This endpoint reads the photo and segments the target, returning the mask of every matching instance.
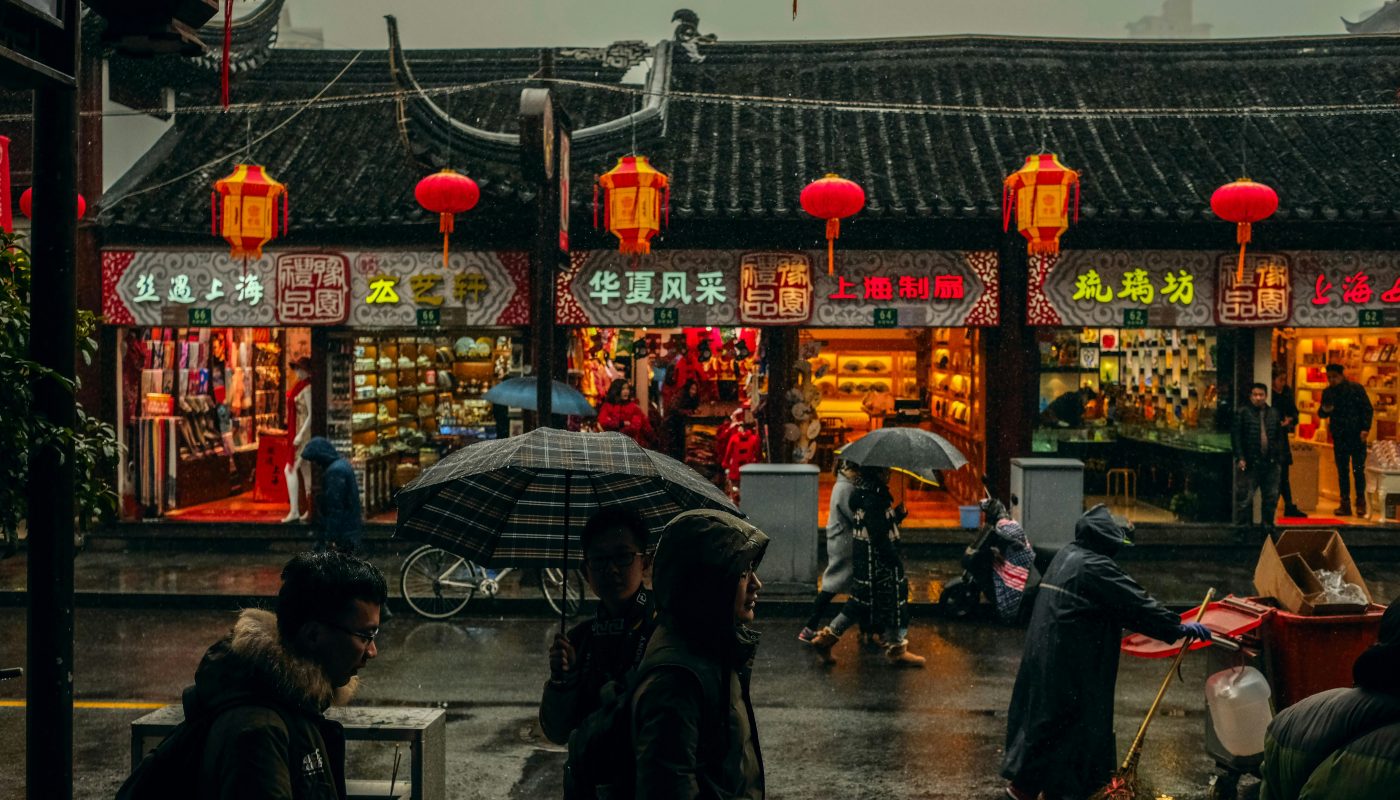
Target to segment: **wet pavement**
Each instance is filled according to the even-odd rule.
[[[79,554],[75,562],[75,585],[80,605],[99,606],[156,607],[173,605],[222,608],[225,598],[241,598],[245,603],[276,595],[282,567],[296,549],[289,545],[240,550],[171,550],[163,548],[116,550],[92,547]],[[1120,562],[1151,593],[1175,607],[1197,604],[1207,588],[1215,587],[1218,594],[1253,595],[1253,573],[1258,551],[1254,546],[1174,547],[1160,545],[1135,548],[1120,554]],[[930,613],[945,584],[961,575],[962,568],[947,546],[914,545],[904,551],[916,613]],[[550,613],[539,587],[537,570],[514,571],[501,580],[498,599],[473,598],[466,613]],[[1376,601],[1385,603],[1400,594],[1400,559],[1393,548],[1357,547],[1352,554]],[[0,605],[23,605],[27,577],[24,553],[0,562]],[[400,596],[399,573],[411,545],[377,543],[368,557],[386,574],[392,598]],[[767,596],[784,613],[799,614],[814,591],[813,585],[768,583]]]
[[[997,798],[1006,705],[1021,651],[1022,631],[983,623],[918,621],[910,635],[912,648],[930,658],[926,670],[894,670],[879,655],[857,653],[854,641],[837,646],[838,666],[824,671],[794,639],[799,620],[776,617],[761,603],[759,626],[765,633],[755,670],[753,687],[771,798]],[[454,800],[557,797],[564,751],[542,739],[535,724],[535,704],[548,671],[544,652],[555,627],[545,619],[469,616],[458,622],[427,622],[401,614],[384,624],[381,655],[361,674],[365,684],[357,703],[447,707],[449,797]],[[82,704],[175,702],[204,649],[232,623],[233,611],[79,609],[77,616],[76,798],[110,798],[128,770],[128,725],[147,709]],[[1184,682],[1173,685],[1150,734],[1141,769],[1158,796],[1195,800],[1204,798],[1212,765],[1202,748],[1204,659],[1193,655],[1184,663]],[[1153,697],[1167,663],[1124,658],[1118,683],[1117,732],[1122,752]],[[0,685],[0,758],[11,765],[24,763],[23,685],[12,681]],[[350,750],[350,776],[387,780],[393,764],[393,747],[355,743]],[[24,612],[0,608],[0,634],[12,644],[0,660],[23,664]],[[23,797],[23,769],[0,770],[0,798]]]

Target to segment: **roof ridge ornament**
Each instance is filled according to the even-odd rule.
[[[719,40],[715,34],[701,34],[698,27],[700,19],[697,13],[690,9],[682,8],[674,12],[672,22],[678,23],[674,33],[674,38],[684,51],[691,63],[702,63],[706,57],[699,52],[700,45],[715,44]]]

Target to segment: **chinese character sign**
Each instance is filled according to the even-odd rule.
[[[801,254],[781,253],[746,253],[743,257],[740,270],[739,317],[744,324],[801,324],[810,320],[813,299],[811,261]]]
[[[277,258],[275,299],[278,319],[284,324],[331,325],[343,323],[348,316],[350,287],[349,259],[339,254],[300,253],[282,255]]]
[[[1246,255],[1243,270],[1239,269],[1237,257],[1230,255],[1219,256],[1217,272],[1217,321],[1223,325],[1272,326],[1286,324],[1290,319],[1292,307],[1292,276],[1288,256],[1280,254],[1252,253]]]
[[[1027,318],[1030,325],[1119,325],[1128,309],[1150,309],[1154,324],[1175,325],[1213,325],[1217,282],[1216,253],[1193,251],[1108,251],[1078,250],[1062,252],[1052,269],[1032,269],[1029,277]]]

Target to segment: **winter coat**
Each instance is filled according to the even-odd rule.
[[[760,530],[730,515],[713,511],[690,511],[673,518],[663,533],[653,562],[653,579],[662,621],[650,643],[641,669],[647,674],[633,696],[632,736],[636,765],[636,800],[761,799],[765,796],[764,770],[758,732],[749,691],[751,670],[758,634],[733,622],[735,590],[742,574],[761,560],[769,540]],[[706,696],[728,696],[722,712],[705,701]]]
[[[219,713],[210,730],[200,768],[196,797],[223,800],[328,800],[346,797],[344,769],[345,741],[342,725],[322,716],[329,705],[347,703],[359,679],[338,690],[332,687],[319,665],[284,649],[273,613],[249,608],[241,613],[230,635],[208,649],[196,671],[194,685],[185,692],[185,719],[196,719],[215,707],[235,704]]]
[[[600,603],[596,618],[577,624],[566,636],[574,650],[577,667],[558,682],[551,680],[545,684],[539,710],[541,728],[549,740],[558,744],[566,743],[570,734],[585,718],[599,707],[602,690],[608,683],[624,680],[628,672],[640,664],[656,626],[656,607],[651,593],[644,588],[635,596],[624,617],[612,618]]]
[[[739,426],[729,436],[726,443],[722,464],[730,481],[738,482],[741,477],[741,468],[748,464],[754,463],[760,459],[760,439],[756,431],[744,426]]]
[[[855,615],[868,622],[873,630],[883,630],[890,636],[909,625],[909,610],[907,604],[909,588],[898,546],[900,536],[898,524],[903,518],[894,508],[893,498],[887,486],[881,483],[869,483],[857,482],[850,502],[852,510],[852,557],[853,571],[850,606]]]
[[[1372,423],[1373,409],[1371,402],[1364,388],[1358,383],[1348,380],[1344,380],[1336,386],[1330,386],[1323,391],[1320,406],[1332,406],[1331,412],[1319,408],[1319,417],[1330,420],[1329,429],[1335,441],[1349,441],[1369,432]]]
[[[1231,432],[1232,445],[1235,461],[1244,460],[1250,469],[1259,464],[1282,464],[1288,451],[1286,434],[1281,424],[1281,417],[1277,409],[1267,406],[1261,409],[1249,404],[1236,411]],[[1260,441],[1261,425],[1267,434],[1267,451],[1261,452]]]
[[[1025,788],[1037,788],[1050,797],[1084,798],[1102,787],[1117,767],[1113,724],[1115,688],[1122,631],[1125,627],[1163,641],[1177,640],[1180,618],[1150,596],[1110,558],[1123,543],[1124,534],[1104,506],[1100,505],[1083,514],[1076,526],[1076,541],[1061,549],[1042,578],[1025,639],[1025,647],[1009,708],[1003,774]]]
[[[332,444],[323,437],[313,437],[306,446],[303,456],[309,462],[320,465],[323,469],[317,509],[317,524],[327,539],[357,544],[361,534],[363,513],[358,484],[354,469],[350,462],[341,456]]]
[[[597,421],[602,430],[622,432],[644,447],[653,446],[653,432],[647,416],[633,399],[623,403],[605,402],[599,407]]]
[[[1291,421],[1282,427],[1285,433],[1283,447],[1283,464],[1293,464],[1293,459],[1290,446],[1287,440],[1287,435],[1293,432],[1298,425],[1299,412],[1292,387],[1286,386],[1274,393],[1272,406],[1277,410],[1281,420],[1286,419]]]
[[[1266,737],[1260,800],[1349,800],[1386,797],[1400,784],[1400,695],[1356,688],[1330,690],[1311,696],[1281,712],[1270,724]]]
[[[846,475],[838,473],[831,493],[827,523],[825,531],[826,541],[827,565],[821,579],[821,590],[834,593],[847,593],[853,576],[852,551],[853,511],[850,504],[855,491],[855,485]]]

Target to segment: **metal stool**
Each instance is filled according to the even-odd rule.
[[[1136,506],[1136,494],[1137,474],[1134,468],[1114,468],[1107,471],[1107,494],[1110,505],[1115,497],[1121,494],[1124,505]]]

